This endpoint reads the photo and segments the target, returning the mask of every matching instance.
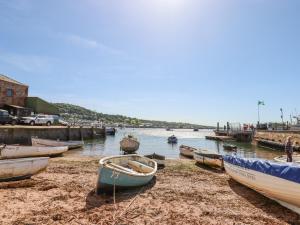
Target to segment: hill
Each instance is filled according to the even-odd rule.
[[[64,103],[53,103],[59,110],[60,113],[64,119],[70,122],[81,123],[90,123],[96,121],[103,121],[104,124],[109,125],[115,126],[140,127],[148,127],[165,128],[169,127],[170,128],[184,128],[188,129],[192,128],[205,129],[213,128],[213,127],[194,124],[186,123],[171,122],[163,121],[149,120],[141,119],[119,115],[115,115],[105,114],[93,111],[80,106]]]

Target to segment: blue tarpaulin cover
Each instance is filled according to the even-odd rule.
[[[300,166],[296,164],[290,163],[278,163],[270,161],[257,159],[249,159],[243,158],[236,156],[230,156],[228,155],[223,157],[225,162],[238,166],[249,169],[259,172],[291,181],[295,182],[300,184]]]

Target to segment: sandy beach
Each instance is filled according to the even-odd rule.
[[[46,171],[28,180],[13,182],[0,183],[0,197],[1,201],[0,224],[6,225],[63,224],[92,224],[229,224],[300,224],[300,216],[230,179],[226,173],[195,165],[193,161],[185,160],[169,160],[165,169],[159,171],[156,177],[148,186],[116,194],[115,203],[113,196],[97,196],[94,191],[96,183],[99,158],[77,157],[61,157],[51,159],[50,165]]]

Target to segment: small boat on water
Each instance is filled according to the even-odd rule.
[[[253,159],[248,159],[235,156],[224,156],[224,163],[226,172],[235,180],[240,183],[262,194],[267,197],[276,201],[280,204],[300,214],[300,166],[294,163],[278,163],[265,160]]]
[[[194,156],[194,151],[197,151],[197,149],[189,146],[181,145],[179,151],[180,149],[180,154],[184,156],[189,158],[193,158]]]
[[[279,156],[273,159],[277,162],[286,163],[287,161],[287,156],[285,155],[281,155],[283,156]],[[294,152],[293,157],[293,162],[295,163],[299,163],[300,165],[300,154],[295,154]]]
[[[194,159],[195,159],[197,163],[203,164],[212,167],[220,168],[222,169],[224,168],[223,157],[222,155],[215,152],[210,151],[202,149],[199,150],[195,151],[194,152]]]
[[[161,168],[165,167],[165,156],[154,153],[153,154],[147,155],[144,156],[151,159],[152,159],[157,162],[158,167]]]
[[[27,179],[36,174],[45,170],[48,164],[49,158],[47,157],[41,157],[39,158],[24,158],[5,160],[0,160],[0,182],[12,181],[24,179]]]
[[[153,160],[142,156],[136,155],[124,155],[122,156],[117,156],[107,157],[100,160],[100,165],[98,178],[97,185],[97,193],[111,193],[114,189],[117,190],[125,189],[135,187],[143,186],[150,182],[155,175],[157,171],[157,163]]]
[[[115,135],[116,131],[116,129],[112,127],[106,127],[105,130],[106,134],[109,135]]]
[[[129,154],[136,152],[139,148],[140,144],[138,140],[136,140],[138,139],[132,136],[133,135],[128,135],[128,136],[123,138],[120,143],[120,149],[126,153]]]
[[[57,147],[33,146],[12,145],[2,145],[0,148],[0,159],[12,159],[21,158],[32,157],[53,156],[57,156],[62,154],[68,151],[68,147],[66,146]]]
[[[84,144],[84,142],[82,141],[61,141],[59,140],[43,139],[35,137],[33,137],[31,138],[32,146],[46,146],[51,147],[56,146],[54,147],[64,146],[68,146],[69,151],[71,149],[82,148]]]
[[[175,135],[171,135],[173,136],[168,137],[168,143],[171,144],[177,144],[178,140],[176,136]]]
[[[200,130],[198,128],[194,128],[193,130],[194,132],[198,132]]]
[[[237,150],[237,146],[236,145],[228,144],[223,144],[224,151],[225,150],[232,151],[236,151]]]
[[[166,128],[166,131],[172,131],[174,130],[170,128]]]

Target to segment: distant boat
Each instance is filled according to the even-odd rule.
[[[193,131],[196,132],[200,130],[198,128],[194,128]]]
[[[168,143],[171,144],[177,144],[178,140],[176,136],[173,135],[168,138]]]
[[[165,167],[165,156],[154,153],[153,154],[147,155],[144,156],[151,159],[152,159],[157,162],[158,167],[161,168]]]
[[[237,146],[236,145],[228,144],[223,144],[223,148],[226,150],[232,151],[236,151],[237,150]]]
[[[183,145],[181,145],[180,148],[180,154],[186,157],[193,158],[194,156],[194,151],[197,151],[197,149],[195,148]]]
[[[223,157],[222,155],[215,152],[209,151],[203,149],[199,149],[201,150],[194,151],[194,159],[195,159],[197,163],[203,164],[212,167],[214,167],[223,169],[224,167],[223,161]]]
[[[27,179],[36,174],[45,170],[48,164],[49,158],[47,157],[41,157],[39,158],[24,158],[5,160],[0,160],[0,182],[12,181],[24,179]]]
[[[136,155],[125,155],[123,156],[117,156],[107,157],[100,160],[100,165],[98,178],[97,185],[97,193],[113,192],[114,188],[117,190],[130,188],[134,187],[143,186],[150,182],[155,175],[157,171],[157,163],[153,160],[142,156]]]
[[[61,141],[59,140],[43,139],[35,137],[32,137],[31,140],[33,146],[49,146],[47,147],[56,146],[56,147],[63,146],[68,146],[69,151],[71,149],[82,148],[84,144],[84,142],[82,141]]]
[[[253,159],[249,159],[233,156],[224,156],[224,163],[226,171],[229,175],[231,177],[238,182],[262,194],[267,197],[276,201],[280,204],[300,214],[300,166],[296,164],[290,163],[277,163],[265,160]]]
[[[109,135],[115,135],[116,131],[116,129],[112,127],[106,127],[105,130],[106,134]]]
[[[0,147],[0,159],[12,159],[19,158],[34,157],[51,156],[55,156],[60,155],[68,151],[68,147],[66,146],[56,147],[36,146],[32,146],[12,145],[4,145]]]
[[[287,156],[285,155],[281,155],[283,156],[279,156],[273,159],[277,162],[286,163],[287,161]],[[294,152],[293,157],[293,162],[296,163],[300,164],[300,154],[295,154]]]
[[[138,140],[136,140],[138,139],[132,136],[133,135],[128,135],[128,136],[123,138],[120,143],[120,146],[121,150],[125,152],[126,153],[130,154],[136,152],[139,148],[140,144]]]
[[[174,130],[170,128],[166,128],[166,131],[172,131]]]

